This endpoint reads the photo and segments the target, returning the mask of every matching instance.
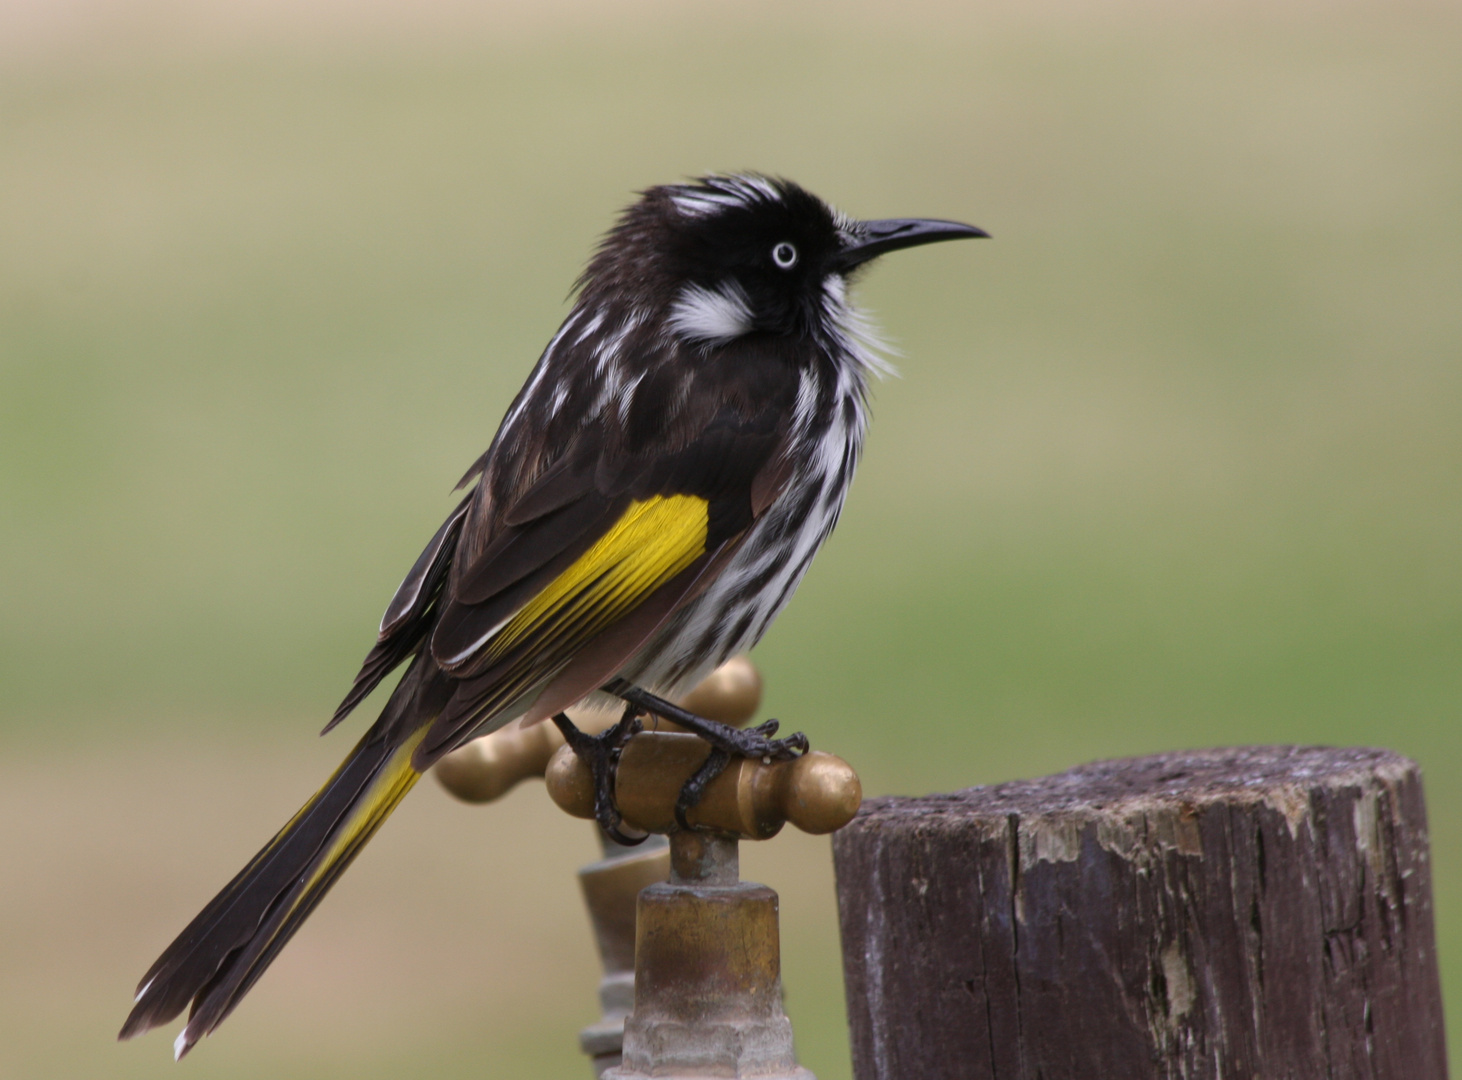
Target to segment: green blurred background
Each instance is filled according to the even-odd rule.
[[[767,708],[858,765],[869,793],[920,793],[1043,773],[1097,757],[1255,741],[1385,745],[1418,758],[1428,779],[1444,979],[1453,1026],[1462,1018],[1462,558],[1462,7],[1445,3],[772,4],[283,2],[263,5],[19,0],[0,13],[0,856],[0,1076],[153,1076],[170,1069],[169,1037],[114,1045],[134,982],[164,944],[336,764],[353,737],[313,738],[363,655],[388,594],[450,505],[449,487],[480,450],[565,308],[564,296],[594,240],[634,189],[707,170],[750,167],[791,176],[853,214],[953,216],[987,227],[996,239],[896,255],[870,274],[861,292],[902,352],[902,377],[877,387],[870,447],[839,531],[757,656],[769,683]],[[179,1068],[191,1077],[584,1076],[574,1032],[594,1017],[597,974],[572,875],[595,851],[588,827],[556,814],[536,787],[492,808],[463,808],[423,784],[228,1024]],[[824,1080],[849,1077],[828,843],[789,835],[744,855],[749,872],[782,890],[788,996],[803,1060]]]

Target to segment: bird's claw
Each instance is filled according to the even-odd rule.
[[[808,752],[810,745],[805,733],[797,732],[782,739],[772,739],[780,726],[779,720],[771,719],[743,734],[760,736],[760,741],[752,745],[761,751],[743,755],[749,757],[759,757],[763,760],[781,761],[790,760]]]
[[[628,835],[620,827],[624,822],[614,802],[615,773],[623,746],[643,729],[640,709],[630,703],[618,722],[598,735],[589,735],[577,728],[566,714],[560,713],[552,718],[571,749],[589,768],[594,782],[595,796],[594,804],[595,818],[603,831],[615,842],[623,846],[634,846],[643,842],[648,834]]]
[[[696,732],[715,747],[733,756],[766,762],[791,760],[807,752],[809,748],[809,742],[805,734],[798,732],[781,739],[772,738],[780,727],[779,721],[771,719],[756,727],[745,730],[730,728],[712,733]]]
[[[705,762],[682,788],[675,807],[675,817],[680,829],[691,830],[685,816],[699,801],[708,785],[726,768],[732,758],[754,759],[766,763],[791,760],[806,753],[810,747],[807,737],[800,732],[781,739],[773,738],[781,724],[773,718],[751,729],[743,730],[693,714],[626,682],[617,681],[605,686],[604,690],[621,698],[631,707],[667,720],[697,735],[710,744],[712,750]]]

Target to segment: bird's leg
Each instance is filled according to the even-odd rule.
[[[777,719],[769,720],[754,728],[743,730],[689,712],[624,680],[616,680],[603,687],[604,691],[618,697],[639,713],[649,713],[674,723],[710,743],[712,752],[700,768],[683,787],[676,803],[675,818],[682,829],[689,829],[685,815],[700,799],[707,785],[724,770],[732,757],[759,759],[765,762],[792,759],[808,751],[809,744],[805,734],[797,733],[782,739],[772,739],[779,727]]]
[[[682,830],[691,831],[693,827],[689,824],[686,816],[690,810],[699,803],[707,786],[724,771],[730,760],[730,755],[727,751],[713,746],[707,758],[683,786],[678,796],[674,811],[675,820]]]
[[[595,787],[595,816],[599,825],[612,840],[624,846],[633,846],[643,842],[649,835],[629,836],[619,829],[622,820],[614,801],[614,787],[615,773],[622,748],[643,726],[639,718],[644,710],[632,703],[627,703],[620,720],[598,735],[589,735],[581,731],[564,712],[551,718],[575,754],[589,766]]]
[[[782,739],[771,738],[779,728],[779,722],[772,719],[752,729],[740,729],[689,712],[624,680],[615,680],[601,689],[636,707],[638,714],[648,713],[658,716],[700,736],[716,748],[725,751],[729,756],[773,760],[790,760],[806,752],[809,744],[805,735],[797,733]]]

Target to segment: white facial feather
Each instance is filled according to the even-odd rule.
[[[685,342],[718,344],[727,342],[754,329],[753,318],[748,299],[741,287],[733,282],[727,282],[712,290],[693,284],[685,286],[672,306],[668,322],[672,331]]]
[[[889,359],[889,355],[897,355],[897,350],[887,343],[867,314],[848,299],[845,279],[837,273],[825,277],[822,304],[825,324],[836,338],[836,343],[859,370],[881,378],[897,375],[897,368]]]

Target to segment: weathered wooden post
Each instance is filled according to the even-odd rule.
[[[1441,1080],[1447,1072],[1435,947],[1426,823],[1419,772],[1414,762],[1382,750],[1256,747],[1101,762],[1055,776],[931,797],[872,799],[834,841],[855,1076],[860,1080],[988,1078],[1001,1080],[1374,1078]]]

